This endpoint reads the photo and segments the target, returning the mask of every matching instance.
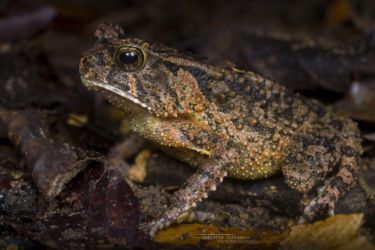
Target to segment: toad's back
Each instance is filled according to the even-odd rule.
[[[345,138],[352,138],[350,151],[361,153],[361,150],[358,127],[349,119],[338,117],[327,111],[323,105],[315,100],[308,99],[298,94],[295,94],[279,84],[252,73],[230,68],[217,69],[214,74],[204,68],[201,63],[194,65],[182,63],[181,58],[169,57],[165,62],[165,66],[172,74],[177,76],[176,79],[187,86],[192,85],[188,89],[199,89],[207,108],[199,117],[210,124],[210,134],[204,133],[198,135],[206,140],[196,140],[196,147],[203,148],[209,148],[216,143],[222,143],[221,136],[230,141],[233,161],[227,173],[233,177],[243,179],[252,179],[263,178],[279,172],[281,164],[286,164],[296,158],[300,158],[299,162],[303,162],[308,158],[320,156],[323,160],[318,167],[330,171],[339,161],[343,148]],[[190,75],[193,80],[188,81],[186,75]],[[180,154],[180,158],[186,157]],[[206,67],[212,69],[211,65]]]

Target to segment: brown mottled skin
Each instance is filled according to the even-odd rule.
[[[153,142],[174,156],[198,168],[196,173],[189,178],[184,186],[174,194],[172,205],[161,218],[148,224],[148,229],[151,235],[185,216],[188,210],[195,206],[220,184],[225,176],[248,180],[270,177],[280,172],[284,175],[286,183],[293,189],[306,193],[323,184],[321,191],[305,208],[300,221],[309,220],[328,207],[330,216],[334,213],[335,204],[356,182],[358,170],[358,158],[362,151],[359,131],[355,123],[349,119],[339,117],[327,111],[325,107],[318,102],[293,93],[281,85],[254,73],[212,64],[204,60],[187,56],[160,44],[149,44],[141,40],[126,38],[122,29],[114,25],[101,25],[96,32],[97,42],[92,49],[83,55],[80,66],[81,79],[88,89],[101,93],[112,103],[123,110],[129,118],[131,130]],[[138,51],[138,61],[132,64],[116,56],[127,51]]]

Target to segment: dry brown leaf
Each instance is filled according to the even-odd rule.
[[[283,249],[342,249],[340,250],[349,249],[375,249],[373,245],[363,236],[360,233],[361,226],[363,222],[363,214],[350,214],[346,215],[338,215],[316,223],[307,225],[297,225],[292,227],[289,236],[282,241],[281,245]]]
[[[252,249],[265,248],[275,249],[280,246],[284,249],[338,249],[342,250],[351,249],[375,249],[373,245],[360,233],[361,226],[363,222],[363,214],[351,214],[347,215],[338,215],[313,224],[292,226],[290,230],[286,230],[282,232],[261,230],[243,230],[238,228],[230,227],[222,228],[211,225],[195,224],[182,224],[170,227],[158,232],[155,237],[155,241],[162,243],[181,245],[185,244],[190,245],[204,245],[208,247],[222,249],[247,249],[250,245]]]
[[[157,233],[154,240],[161,243],[176,244],[180,245],[182,244],[197,245],[206,242],[206,246],[212,248],[239,249],[246,249],[250,246],[253,248],[275,248],[280,240],[286,237],[287,232],[265,231],[267,230],[244,230],[233,227],[229,227],[223,228],[211,225],[195,224],[181,224],[167,228]]]

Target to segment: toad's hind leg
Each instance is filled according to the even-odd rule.
[[[227,174],[224,166],[219,161],[211,160],[198,169],[196,173],[191,176],[183,186],[173,194],[171,207],[167,209],[167,210],[162,217],[154,221],[143,226],[143,230],[148,232],[152,236],[159,230],[164,228],[181,219],[188,210],[196,206],[202,199],[207,198],[208,191],[214,191],[219,184],[223,181],[223,179]]]
[[[362,152],[361,142],[359,132],[354,122],[350,121],[343,127],[342,134],[341,157],[339,163],[337,173],[325,183],[322,189],[318,196],[311,200],[308,205],[304,209],[303,215],[298,222],[302,223],[312,219],[322,210],[328,208],[328,213],[330,216],[334,215],[335,206],[338,200],[346,194],[356,183],[358,176],[358,169],[359,171],[358,161],[359,157]]]
[[[358,174],[358,167],[356,157],[344,155],[341,160],[339,169],[336,175],[332,178],[323,186],[322,191],[318,196],[311,200],[308,205],[304,209],[303,215],[298,222],[303,223],[308,220],[312,220],[321,210],[328,208],[328,215],[333,216],[334,214],[335,206],[338,200],[343,196],[355,185]]]
[[[308,193],[312,190],[323,184],[316,197],[311,200],[304,209],[300,222],[308,221],[314,218],[319,213],[328,209],[330,215],[333,215],[336,202],[352,188],[356,181],[358,173],[358,159],[362,150],[361,148],[359,131],[356,125],[351,120],[335,120],[337,126],[333,127],[316,128],[316,130],[306,132],[302,131],[294,137],[294,142],[287,151],[291,152],[281,164],[281,168],[284,175],[285,181],[291,188],[303,193]]]

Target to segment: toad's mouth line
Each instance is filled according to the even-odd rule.
[[[149,106],[142,102],[133,95],[114,86],[95,80],[88,79],[84,77],[81,77],[81,80],[86,87],[92,87],[92,86],[100,88],[108,91],[112,93],[127,99],[136,104],[137,104],[146,109],[151,110],[151,109]]]

